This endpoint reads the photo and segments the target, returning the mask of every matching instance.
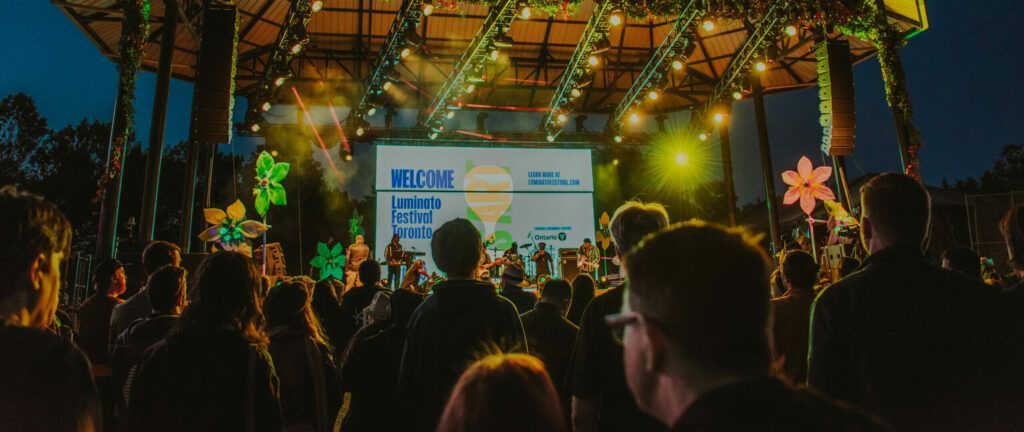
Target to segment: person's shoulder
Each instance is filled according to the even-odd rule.
[[[16,357],[29,362],[55,362],[88,364],[87,357],[76,345],[54,334],[40,329],[16,326],[0,325],[0,353],[5,353],[4,358]]]

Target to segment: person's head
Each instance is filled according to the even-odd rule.
[[[124,293],[126,289],[126,273],[123,265],[118,259],[109,259],[99,263],[93,272],[93,277],[92,281],[95,292],[104,295],[112,296],[116,297]]]
[[[557,306],[563,316],[567,313],[572,303],[573,291],[572,285],[565,279],[557,278],[559,279],[551,279],[545,282],[541,288],[541,302],[548,303]]]
[[[546,248],[546,243],[542,242],[541,241],[538,245],[538,247],[540,251],[544,251]]]
[[[622,204],[614,213],[611,219],[610,228],[612,240],[620,254],[625,255],[641,241],[644,237],[667,227],[669,223],[669,216],[664,206],[658,203],[645,203],[633,200]],[[623,267],[628,267],[624,262]]]
[[[513,242],[510,247],[510,250],[514,252],[518,249],[518,245],[517,242]]]
[[[542,362],[537,358],[523,354],[498,354],[488,356],[472,364],[460,377],[448,401],[437,430],[439,432],[511,432],[515,431],[552,432],[564,430],[564,421],[558,396]]]
[[[398,234],[394,234],[391,240],[392,243],[394,244],[398,244],[400,241],[400,237]]]
[[[517,288],[521,288],[525,278],[525,274],[522,268],[517,265],[510,265],[505,265],[501,278],[501,289]]]
[[[355,238],[355,243],[358,244],[363,244],[365,240],[363,235],[357,235]]]
[[[364,286],[375,286],[381,281],[381,266],[377,261],[371,260],[365,260],[358,268],[359,279]]]
[[[1019,205],[1010,209],[1001,221],[1000,228],[1006,243],[1008,253],[1009,263],[1013,270],[1020,275],[1024,276],[1024,205]]]
[[[908,175],[895,173],[886,173],[874,177],[861,188],[862,217],[861,222],[861,237],[864,245],[872,254],[890,246],[910,246],[921,247],[929,230],[930,222],[930,196],[924,187],[916,180]]]
[[[176,244],[164,241],[153,241],[147,245],[143,252],[142,259],[143,268],[147,275],[152,275],[155,271],[163,266],[168,265],[177,267],[181,265],[181,249]]]
[[[323,334],[320,323],[311,306],[311,297],[307,285],[300,281],[292,280],[278,285],[271,288],[263,302],[263,312],[266,318],[267,328],[273,331],[288,329],[287,330],[311,337],[318,344],[330,347]]]
[[[572,309],[585,307],[594,296],[596,283],[592,276],[588,274],[579,274],[572,281],[573,302]]]
[[[592,246],[592,243],[590,238],[584,238],[582,247],[589,250]]]
[[[467,219],[457,218],[443,224],[433,235],[431,242],[431,253],[436,266],[451,279],[473,279],[480,261],[481,245],[481,239],[479,231]]]
[[[980,257],[977,253],[970,249],[962,246],[957,246],[944,251],[941,256],[941,264],[943,268],[959,272],[975,278],[981,279],[981,262]]]
[[[627,382],[640,408],[666,423],[671,423],[679,413],[676,401],[659,397],[667,393],[698,395],[729,380],[769,375],[769,348],[767,335],[768,301],[768,259],[758,240],[739,228],[727,228],[698,220],[676,225],[644,239],[626,258],[630,270],[624,312],[613,325],[623,326],[624,358]]]
[[[811,255],[804,251],[789,251],[783,258],[781,264],[781,274],[784,285],[787,289],[803,291],[813,291],[814,287],[818,280],[819,266]]]
[[[391,319],[394,326],[400,326],[403,330],[408,323],[412,315],[416,309],[423,301],[423,296],[410,290],[405,289],[395,290],[390,299]]]
[[[861,263],[858,259],[851,257],[843,257],[840,264],[839,271],[839,277],[844,278],[854,272],[860,267]]]
[[[0,188],[0,260],[0,320],[4,320],[13,325],[41,328],[46,328],[51,324],[59,302],[62,262],[69,252],[71,242],[72,230],[69,221],[56,206],[39,197],[23,193],[11,186]]]
[[[163,313],[180,314],[185,302],[187,272],[184,268],[170,265],[164,265],[151,273],[148,277],[145,294],[149,300],[153,311]]]
[[[262,310],[261,275],[249,256],[238,252],[219,251],[210,255],[202,262],[197,271],[196,282],[191,301],[183,313],[178,332],[203,331],[229,326],[235,329],[250,342],[265,346],[267,341],[264,326],[264,318]]]
[[[324,313],[323,311],[329,308],[336,308],[339,303],[335,286],[330,279],[327,279],[316,282],[313,293],[311,302],[314,309],[319,313]]]

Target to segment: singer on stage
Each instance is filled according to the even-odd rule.
[[[391,241],[386,248],[385,252],[385,256],[387,267],[387,278],[389,287],[396,290],[402,278],[401,267],[404,263],[403,248],[400,242],[400,235],[394,234]]]
[[[553,267],[553,258],[546,250],[546,243],[540,242],[538,245],[539,249],[533,256],[531,259],[536,265],[535,275],[538,281],[541,276],[548,275],[549,277],[552,273],[551,270]]]

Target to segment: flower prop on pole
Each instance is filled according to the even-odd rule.
[[[264,150],[257,159],[256,168],[257,173],[255,186],[252,191],[255,198],[254,208],[261,217],[265,218],[270,205],[286,206],[286,198],[286,192],[284,188],[280,183],[287,175],[291,165],[287,163],[276,163],[273,157]]]
[[[232,204],[225,211],[215,208],[204,209],[204,217],[211,226],[199,234],[199,238],[206,242],[216,242],[222,250],[240,252],[251,255],[252,249],[249,240],[260,236],[268,230],[269,226],[257,221],[246,220],[246,209],[239,199]]]
[[[797,171],[786,171],[782,173],[782,179],[789,187],[784,197],[784,204],[791,205],[799,201],[801,208],[807,217],[812,243],[812,253],[817,261],[817,252],[814,237],[814,220],[812,216],[817,200],[827,201],[835,199],[834,193],[824,184],[832,175],[832,168],[827,166],[814,168],[809,158],[802,156],[798,163]]]
[[[344,251],[340,242],[335,244],[330,249],[324,242],[318,242],[317,250],[319,254],[310,261],[310,265],[318,270],[319,276],[318,280],[322,281],[330,277],[341,281],[345,280],[344,274],[345,258]]]

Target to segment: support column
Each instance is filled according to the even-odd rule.
[[[729,118],[727,118],[718,128],[722,156],[723,172],[727,205],[728,222],[729,226],[737,226],[737,221],[736,200],[734,186],[734,178],[732,166],[730,138],[729,133]]]
[[[181,215],[181,223],[179,239],[179,245],[184,253],[191,253],[191,243],[195,194],[196,182],[196,178],[198,173],[199,157],[199,144],[190,138],[188,143],[189,147],[187,158],[187,164],[184,182],[183,197]]]
[[[136,74],[144,54],[145,42],[148,31],[148,0],[142,0],[138,2],[122,2],[123,14],[121,36],[121,49],[119,63],[119,77],[111,129],[106,166],[98,191],[101,203],[95,251],[95,259],[102,260],[116,257],[117,249],[118,219],[124,166],[133,126],[134,99]]]
[[[752,75],[751,80],[760,153],[762,175],[764,184],[765,201],[769,219],[769,227],[773,256],[782,249],[778,210],[778,201],[774,182],[775,178],[771,156],[768,130],[764,100],[763,90],[760,80],[760,75]]]
[[[852,199],[847,180],[845,161],[845,156],[832,156],[834,169],[836,176],[837,184],[837,188],[840,195],[840,201],[849,212],[853,212]]]
[[[165,8],[161,40],[161,47],[157,75],[152,118],[147,156],[147,166],[144,187],[143,206],[141,211],[140,244],[146,244],[154,239],[154,231],[161,170],[164,135],[175,40],[179,14],[176,0],[164,0]]]

